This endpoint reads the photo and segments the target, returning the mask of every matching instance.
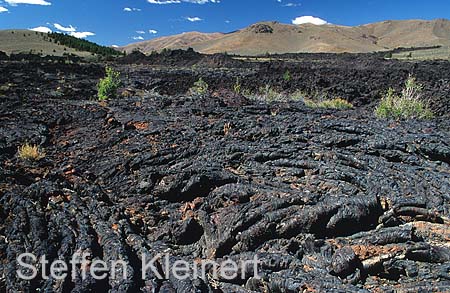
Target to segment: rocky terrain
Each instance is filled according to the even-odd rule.
[[[140,292],[446,292],[450,286],[450,85],[449,62],[403,63],[384,59],[376,55],[308,55],[274,56],[272,61],[252,62],[219,55],[206,57],[190,52],[189,57],[176,53],[131,58],[109,65],[120,71],[123,84],[119,98],[101,103],[95,100],[97,82],[104,74],[105,64],[73,64],[43,61],[0,61],[0,292],[14,292]],[[102,281],[80,277],[80,267],[75,277],[62,280],[38,278],[28,281],[18,279],[16,257],[25,252],[68,261],[74,253],[90,253],[93,260],[124,260],[131,274],[119,281],[110,276]],[[171,267],[178,260],[191,261],[233,259],[243,261],[258,257],[261,279],[253,278],[248,268],[232,280],[214,278],[177,280],[172,275],[162,280],[151,274],[142,281],[140,263],[142,255],[169,254]],[[382,94],[390,85],[398,89],[411,72],[425,85],[425,93],[437,117],[428,121],[393,121],[376,119],[372,110]],[[321,91],[350,100],[356,108],[343,111],[307,108],[302,101],[278,101],[270,103],[251,100],[231,91],[238,77],[244,89],[253,91],[268,84],[277,90],[289,93],[299,90],[309,92]],[[26,142],[39,145],[46,155],[36,162],[18,158],[17,149]],[[187,91],[200,76],[209,83],[211,93],[205,96],[187,95]],[[288,69],[293,79],[282,79]],[[160,264],[161,273],[168,269]]]

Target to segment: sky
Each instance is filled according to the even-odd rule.
[[[41,31],[52,31],[63,32],[107,46],[122,45],[144,40],[191,31],[210,32],[231,32],[260,21],[276,21],[300,25],[305,22],[311,22],[319,25],[328,23],[351,26],[386,20],[450,18],[450,0],[282,0],[0,0],[0,29],[35,29]]]

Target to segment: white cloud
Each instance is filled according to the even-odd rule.
[[[82,39],[86,38],[90,36],[94,36],[95,34],[96,33],[90,32],[78,32],[76,27],[72,26],[73,25],[66,26],[56,23],[53,24],[53,25],[58,31],[69,34],[71,36]]]
[[[96,33],[88,32],[71,32],[68,34],[74,37],[82,39],[86,38],[90,36],[94,36],[95,34]]]
[[[117,45],[113,45],[110,47],[115,48],[119,48],[119,46]]]
[[[137,36],[133,37],[133,40],[143,40],[145,39],[141,36]]]
[[[296,7],[301,6],[301,3],[297,3],[289,2],[281,5],[284,7]],[[277,0],[278,3],[282,3],[282,0]]]
[[[148,3],[153,4],[158,4],[162,5],[166,4],[170,4],[189,3],[197,4],[216,3],[220,3],[220,0],[147,0]]]
[[[156,34],[159,32],[157,30],[151,29],[149,31],[150,34]]]
[[[51,33],[53,31],[50,28],[42,26],[38,26],[40,27],[37,27],[29,29],[29,30],[39,32],[47,33]]]
[[[15,6],[19,4],[25,4],[38,5],[42,5],[46,6],[51,5],[51,3],[44,0],[6,0],[4,1],[10,5]]]
[[[123,11],[128,12],[133,12],[140,11],[142,10],[138,8],[134,8],[126,7],[123,9]]]
[[[76,28],[71,25],[68,26],[70,27],[65,27],[57,23],[55,23],[53,24],[56,29],[64,32],[76,32]]]
[[[293,20],[292,21],[293,24],[298,25],[309,23],[316,25],[324,25],[328,23],[328,22],[320,18],[315,17],[311,16],[300,16],[302,17],[298,17]]]
[[[288,7],[297,7],[302,5],[299,3],[290,3],[292,2],[284,4],[281,6]]]
[[[137,34],[144,34],[147,32],[140,30],[142,31],[136,31]]]
[[[204,20],[198,17],[186,17],[185,19],[191,22],[196,22]]]
[[[181,3],[181,1],[175,0],[147,0],[148,3],[153,4],[168,4]]]
[[[0,13],[7,12],[9,11],[7,8],[0,6]]]

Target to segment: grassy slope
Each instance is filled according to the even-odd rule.
[[[29,53],[31,49],[35,53],[41,53],[44,55],[48,55],[61,56],[65,53],[71,53],[81,57],[89,57],[93,55],[88,52],[81,52],[71,48],[63,46],[44,40],[45,34],[27,30],[2,30],[0,33],[0,51],[6,52],[8,54],[15,53]]]
[[[449,60],[450,62],[450,48],[449,46],[446,46],[439,48],[409,51],[398,53],[393,54],[392,58],[404,60],[434,60],[438,59],[445,60]]]

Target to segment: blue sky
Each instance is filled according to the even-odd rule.
[[[122,45],[147,39],[190,31],[213,32],[228,32],[242,28],[259,21],[274,20],[289,24],[298,17],[313,16],[312,20],[316,22],[318,18],[334,24],[349,25],[357,25],[390,19],[421,19],[450,18],[450,0],[318,0],[0,0],[0,29],[17,28],[47,28],[53,31],[64,31],[104,45]]]

